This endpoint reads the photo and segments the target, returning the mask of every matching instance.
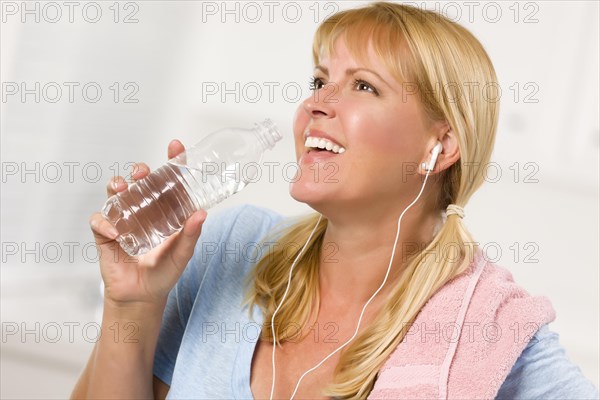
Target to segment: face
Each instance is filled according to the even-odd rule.
[[[403,93],[403,85],[395,80],[375,54],[371,46],[368,50],[369,65],[360,63],[352,57],[341,37],[335,44],[334,52],[330,56],[323,57],[314,71],[314,89],[312,95],[300,104],[294,118],[294,129],[296,156],[300,169],[295,182],[290,184],[290,192],[293,198],[310,206],[323,213],[328,209],[347,209],[377,205],[383,207],[398,203],[400,198],[416,195],[414,187],[421,182],[416,171],[420,162],[427,158],[428,151],[427,146],[432,140],[433,134],[424,117],[417,96],[409,93]],[[305,144],[307,137],[323,138],[325,146],[330,143],[346,150],[337,152],[307,148]]]

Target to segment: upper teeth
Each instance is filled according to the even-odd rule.
[[[338,145],[334,143],[327,139],[315,137],[307,137],[305,143],[305,147],[325,149],[332,152],[341,154],[345,152],[345,148]]]

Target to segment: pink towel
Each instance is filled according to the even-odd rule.
[[[388,359],[380,371],[369,399],[469,399],[494,398],[517,359],[539,328],[555,319],[555,312],[547,297],[533,297],[514,282],[512,275],[507,269],[487,262],[480,249],[467,271],[450,281],[434,294],[421,310],[404,339]]]

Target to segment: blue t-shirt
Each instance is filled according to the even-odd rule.
[[[248,310],[241,307],[244,291],[244,279],[250,269],[270,247],[282,245],[276,241],[261,243],[266,234],[277,224],[285,221],[282,216],[272,211],[254,206],[245,205],[231,208],[216,215],[208,214],[193,256],[179,281],[170,293],[164,314],[154,362],[154,374],[171,387],[167,398],[180,399],[253,399],[250,384],[251,362],[261,330],[263,316],[258,306],[253,309],[253,319],[249,319]],[[559,336],[544,325],[539,329],[516,362],[497,395],[496,399],[599,399],[599,394],[595,387],[567,357],[559,341]]]

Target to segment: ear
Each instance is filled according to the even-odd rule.
[[[431,175],[439,173],[450,167],[460,159],[460,151],[456,134],[452,131],[446,122],[443,129],[431,143],[428,148],[427,157],[423,162],[428,163],[431,158],[431,150],[434,148],[437,141],[441,142],[443,146],[442,152],[438,155],[436,163],[433,170],[430,174]],[[419,170],[418,171],[424,176],[427,172],[421,163]]]

